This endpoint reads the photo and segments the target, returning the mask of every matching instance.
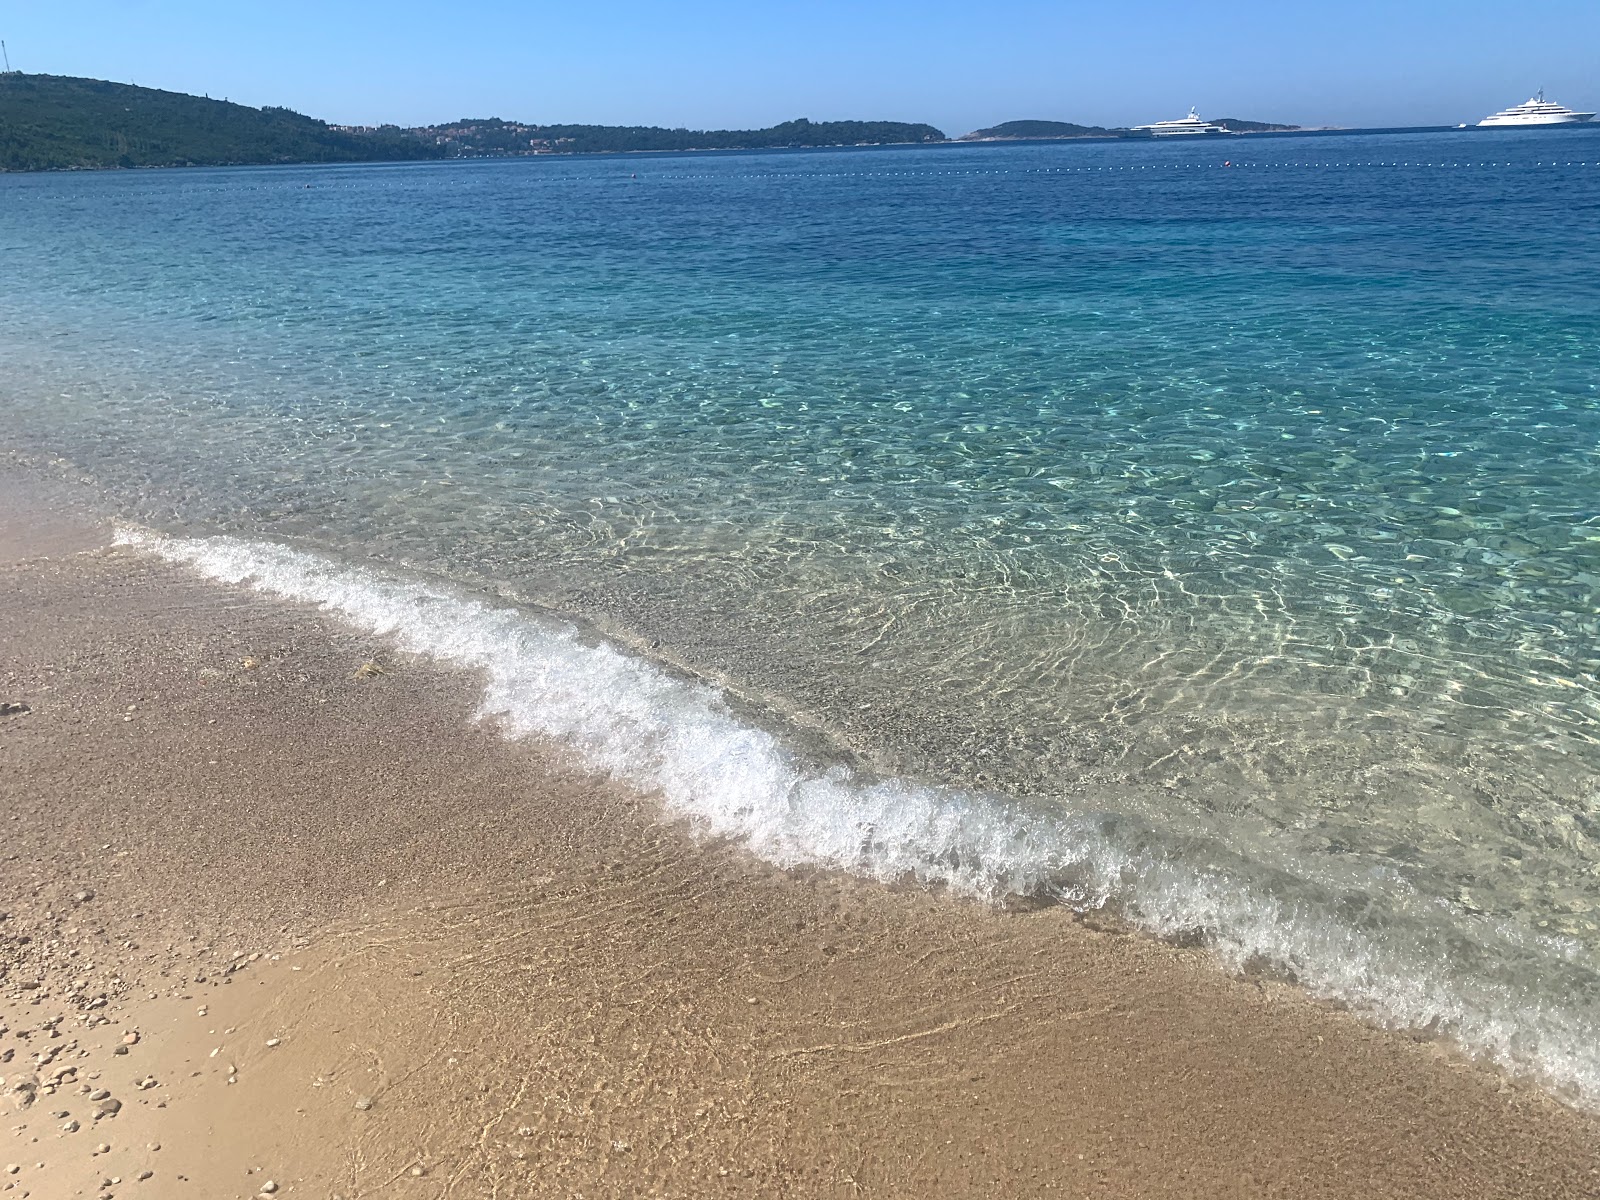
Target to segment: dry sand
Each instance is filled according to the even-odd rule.
[[[656,820],[652,802],[571,770],[554,747],[505,741],[471,719],[477,686],[300,609],[194,579],[106,541],[72,498],[33,478],[0,487],[0,701],[30,706],[0,722],[0,1198],[43,1197],[277,1197],[768,1196],[1580,1197],[1600,1195],[1600,1123],[1430,1044],[1368,1028],[1277,983],[1225,978],[1205,956],[1047,909],[1014,912],[822,874],[787,875]]]

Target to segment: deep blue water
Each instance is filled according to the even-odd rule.
[[[1082,903],[1113,902],[1162,932],[1203,928],[1234,961],[1266,960],[1391,1022],[1438,1023],[1497,1057],[1599,1095],[1600,801],[1600,368],[1600,129],[644,157],[0,177],[0,444],[64,458],[107,488],[130,520],[177,535],[231,534],[477,586],[714,684],[750,725],[867,777],[954,791],[1030,821],[1105,820],[1127,862],[1089,886],[1066,865],[1043,883]],[[1239,888],[1243,907],[1218,903],[1195,879]]]

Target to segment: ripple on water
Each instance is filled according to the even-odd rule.
[[[1600,943],[1599,727],[1600,419],[1591,347],[1600,341],[1600,175],[1537,164],[1544,143],[1511,134],[1494,170],[1204,171],[1207,147],[1068,144],[694,160],[645,159],[627,188],[610,160],[347,169],[251,171],[1,179],[0,236],[14,284],[0,300],[8,441],[66,456],[120,495],[129,515],[166,529],[278,537],[487,584],[690,664],[888,773],[1004,794],[1036,815],[1112,810],[1325,887],[1450,914],[1469,943],[1488,921],[1587,961]],[[952,153],[1015,169],[970,177],[867,170],[873,161],[933,170]],[[1262,162],[1294,162],[1306,143],[1251,142]],[[1372,143],[1329,137],[1316,151],[1364,162]],[[1429,134],[1384,141],[1425,161]]]

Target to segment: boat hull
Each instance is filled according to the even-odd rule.
[[[1494,117],[1487,118],[1477,123],[1477,128],[1521,128],[1584,124],[1591,122],[1596,114],[1574,113],[1546,116],[1499,119]]]

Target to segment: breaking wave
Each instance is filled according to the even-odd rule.
[[[1179,837],[1116,813],[1057,813],[1006,797],[868,774],[807,756],[781,734],[735,712],[721,693],[539,614],[473,599],[445,586],[392,577],[277,545],[231,538],[179,539],[125,528],[117,540],[217,580],[311,605],[410,652],[483,674],[482,718],[495,720],[507,736],[554,738],[590,769],[658,798],[666,813],[705,835],[735,839],[779,867],[819,866],[888,882],[914,880],[992,902],[1010,897],[1051,898],[1083,910],[1110,905],[1130,922],[1160,937],[1202,937],[1228,969],[1265,968],[1292,978],[1312,994],[1348,1005],[1383,1025],[1434,1032],[1515,1073],[1533,1077],[1573,1104],[1600,1109],[1600,977],[1572,946],[1445,910],[1388,911],[1365,895],[1331,891],[1288,871],[1248,862],[1204,840]]]

